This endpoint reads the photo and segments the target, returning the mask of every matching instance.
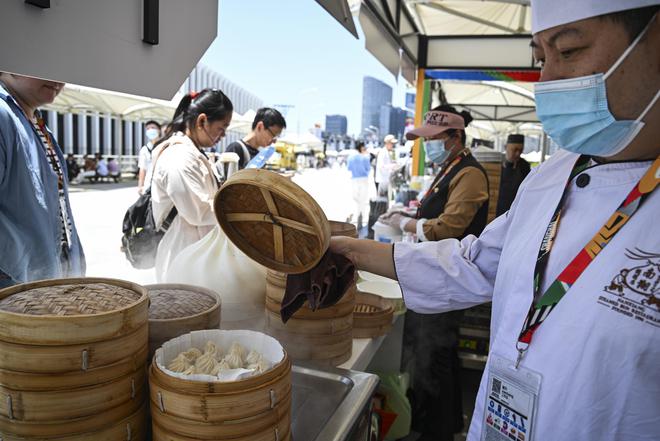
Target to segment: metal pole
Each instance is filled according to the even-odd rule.
[[[545,161],[546,156],[548,147],[548,137],[547,135],[544,131],[541,140],[541,163]]]

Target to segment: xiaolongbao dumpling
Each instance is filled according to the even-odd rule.
[[[177,357],[173,359],[167,367],[171,371],[179,373],[183,372],[191,366],[190,362],[184,353],[180,353]]]
[[[237,342],[235,342],[230,346],[229,353],[230,354],[234,354],[238,356],[241,360],[242,362],[245,358],[246,353],[246,349]]]
[[[251,364],[247,366],[247,369],[251,369],[255,371],[255,374],[260,374],[270,369],[270,366],[268,362],[261,357],[261,358],[257,363]]]
[[[260,353],[254,350],[251,350],[248,354],[245,360],[245,363],[249,365],[258,363],[263,357]]]
[[[187,375],[192,375],[196,373],[196,370],[194,365],[190,365],[185,371],[181,372],[182,374]]]
[[[211,375],[214,369],[217,364],[217,361],[214,356],[214,353],[210,352],[206,352],[198,358],[195,363],[195,369],[196,373],[200,374],[204,374]]]
[[[207,341],[207,342],[204,349],[204,354],[210,354],[216,361],[221,359],[222,358],[222,354],[221,350],[216,344],[211,341]]]
[[[230,351],[223,359],[224,362],[232,369],[242,368],[243,366],[243,361],[241,357],[237,351]]]
[[[199,349],[195,348],[192,348],[188,350],[183,352],[182,354],[185,355],[189,362],[194,363],[198,357],[202,355],[202,353]]]

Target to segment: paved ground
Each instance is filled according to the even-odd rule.
[[[138,198],[136,180],[116,184],[110,183],[85,184],[72,186],[70,195],[74,216],[86,255],[87,263],[87,275],[118,278],[132,281],[143,284],[156,283],[154,270],[137,270],[131,267],[120,250],[122,221],[126,210]],[[319,170],[310,169],[296,175],[293,180],[311,194],[323,208],[328,219],[345,221],[353,208],[351,194],[350,173],[344,168],[327,168]],[[371,189],[375,194],[375,186]]]

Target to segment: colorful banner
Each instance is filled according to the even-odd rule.
[[[491,70],[426,70],[425,75],[425,79],[442,80],[486,81],[501,81],[524,82],[535,82],[539,81],[540,75],[540,71],[513,71]]]

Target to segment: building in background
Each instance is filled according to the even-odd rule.
[[[397,139],[402,140],[405,133],[406,122],[409,112],[405,109],[394,107],[390,105],[382,105],[380,109],[380,121],[379,125],[381,132],[381,138],[388,134],[393,134]]]
[[[381,107],[384,105],[391,105],[392,101],[392,88],[383,82],[375,78],[366,75],[363,79],[362,119],[362,132],[370,133],[374,134],[374,127],[377,131],[376,136],[381,139],[386,133],[380,128],[381,116]]]
[[[327,136],[334,135],[338,135],[343,136],[347,134],[347,117],[343,115],[326,115],[325,126],[325,132]]]
[[[140,148],[146,143],[143,121],[128,121],[112,115],[89,111],[77,113],[49,111],[44,111],[49,126],[65,154],[72,153],[77,155],[96,154],[119,156],[136,156]],[[259,98],[206,66],[198,65],[193,70],[179,90],[183,94],[193,91],[199,91],[207,87],[220,89],[231,99],[235,111],[242,114],[251,109],[255,110],[263,106],[263,101]],[[242,136],[238,133],[228,132],[222,143],[222,148]],[[164,123],[169,121],[160,121]]]

